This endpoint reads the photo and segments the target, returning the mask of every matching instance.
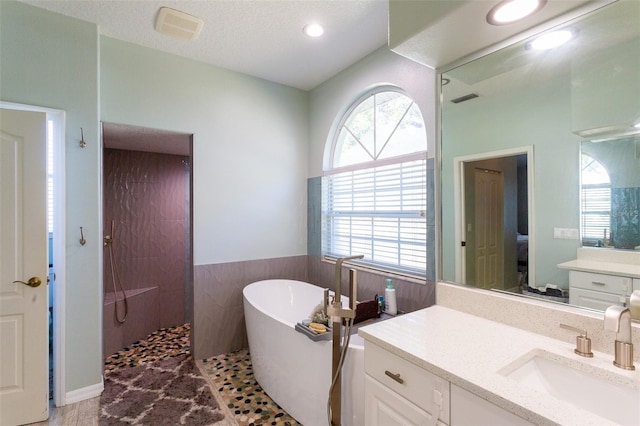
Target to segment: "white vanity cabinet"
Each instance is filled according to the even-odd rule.
[[[604,274],[571,270],[569,273],[570,297],[570,304],[605,311],[609,306],[616,305],[624,306],[634,287],[633,280],[631,277]]]
[[[572,305],[590,308],[602,311],[613,305],[627,306],[629,298],[633,290],[640,290],[640,251],[632,250],[619,250],[607,248],[581,247],[577,249],[577,259],[559,264],[559,268],[569,270],[569,301]]]
[[[437,415],[439,419],[437,424],[442,425],[450,424],[449,418],[450,410],[449,382],[440,378],[376,345],[365,341],[365,425],[370,426],[417,425],[434,425],[433,416]]]
[[[497,425],[529,426],[533,424],[429,372],[370,342],[365,342],[365,422],[367,426],[446,425],[457,426]],[[437,414],[438,418],[437,424],[433,419]]]

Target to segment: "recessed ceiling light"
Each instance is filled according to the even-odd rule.
[[[493,25],[506,25],[522,19],[538,11],[545,5],[547,0],[503,0],[491,9],[487,15],[487,22]]]
[[[525,45],[526,49],[542,50],[546,50],[555,48],[567,42],[577,34],[577,30],[573,29],[562,29],[564,30],[559,30],[545,33]]]
[[[324,34],[324,30],[322,26],[318,24],[312,23],[314,24],[309,24],[304,27],[303,31],[307,36],[312,37],[319,37]]]

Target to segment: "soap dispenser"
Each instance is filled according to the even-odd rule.
[[[386,279],[387,285],[385,292],[385,300],[386,306],[385,313],[392,315],[397,315],[397,302],[396,298],[395,289],[393,288],[392,279]]]

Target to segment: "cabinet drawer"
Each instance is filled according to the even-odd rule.
[[[576,271],[570,271],[570,286],[591,290],[617,294],[620,295],[629,295],[632,290],[632,279],[629,277],[625,277]]]
[[[443,423],[449,424],[449,382],[411,363],[372,343],[365,342],[365,372],[381,383],[424,410],[431,414],[440,410],[439,418]],[[442,406],[441,410],[435,405],[434,400],[439,392],[442,397]]]
[[[610,306],[615,305],[624,306],[626,301],[625,296],[622,296],[598,291],[594,291],[580,288],[570,287],[570,296],[569,300],[570,304],[602,311],[606,310]]]

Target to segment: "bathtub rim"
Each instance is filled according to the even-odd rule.
[[[251,298],[247,296],[247,292],[251,291],[250,287],[253,285],[267,285],[267,283],[280,282],[303,284],[303,285],[317,289],[321,293],[324,289],[319,286],[303,281],[291,279],[283,279],[275,278],[256,281],[249,284],[243,288],[243,297],[253,308],[258,310],[265,315],[292,329],[297,333],[303,334],[295,330],[295,323],[289,321],[282,318],[273,311],[266,311],[259,306],[252,302]],[[357,334],[357,329],[355,329],[351,335],[349,343],[349,348],[364,350],[364,339]],[[343,307],[348,304],[348,296],[343,296]],[[330,289],[330,294],[333,295],[334,291]],[[329,338],[328,342],[332,342]],[[303,317],[299,320],[302,321]]]

